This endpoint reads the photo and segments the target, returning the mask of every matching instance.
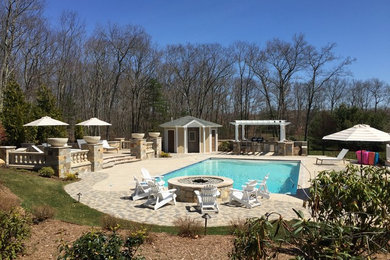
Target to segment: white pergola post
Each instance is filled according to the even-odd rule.
[[[242,138],[240,139],[245,140],[246,140],[245,135],[245,125],[242,125]]]
[[[286,140],[286,135],[285,126],[286,125],[282,124],[280,126],[280,141],[282,141]]]
[[[188,153],[188,149],[187,134],[187,127],[184,127],[184,153]]]
[[[238,137],[239,126],[236,122],[235,127],[235,141],[238,142],[238,140],[239,142]]]
[[[206,133],[205,130],[205,126],[203,126],[203,153],[206,153],[206,144],[205,137]]]
[[[178,153],[178,127],[175,127],[175,145],[174,149],[175,153]]]

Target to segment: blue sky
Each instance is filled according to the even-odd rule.
[[[77,12],[81,20],[85,22],[88,33],[92,32],[97,24],[102,25],[109,23],[141,25],[152,37],[153,41],[162,47],[168,44],[185,43],[219,43],[226,46],[236,41],[243,41],[254,42],[263,47],[268,40],[275,38],[290,40],[295,33],[303,33],[308,42],[316,46],[322,46],[331,42],[337,43],[336,53],[341,56],[349,56],[357,59],[350,67],[354,77],[358,79],[366,79],[377,77],[390,83],[390,0],[373,0],[369,1],[357,0],[251,0],[192,0],[73,0],[47,0],[45,15],[55,27],[63,10],[69,10]]]

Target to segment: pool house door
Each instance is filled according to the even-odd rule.
[[[168,152],[170,153],[174,153],[175,151],[175,134],[174,130],[168,130]]]
[[[200,141],[199,134],[199,128],[188,128],[188,153],[199,153],[199,146],[200,148],[199,139]]]

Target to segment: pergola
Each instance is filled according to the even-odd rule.
[[[238,139],[239,133],[239,126],[243,127],[242,128],[242,139],[245,140],[245,127],[246,125],[259,126],[272,126],[279,125],[280,127],[280,141],[282,141],[286,140],[286,135],[285,126],[290,124],[290,122],[286,122],[285,120],[236,120],[232,122],[229,123],[235,126],[235,141],[237,142],[239,138]]]

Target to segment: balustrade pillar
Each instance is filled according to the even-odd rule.
[[[48,147],[47,149],[46,166],[49,166],[53,168],[56,176],[62,178],[66,177],[66,174],[70,172],[71,168],[71,149],[68,147]]]
[[[5,163],[6,166],[10,165],[9,164],[9,152],[14,151],[16,150],[16,146],[0,146],[0,159],[2,159]]]
[[[91,163],[91,171],[94,172],[101,170],[103,166],[103,145],[99,143],[100,144],[88,144],[88,150],[89,150],[87,158]]]

